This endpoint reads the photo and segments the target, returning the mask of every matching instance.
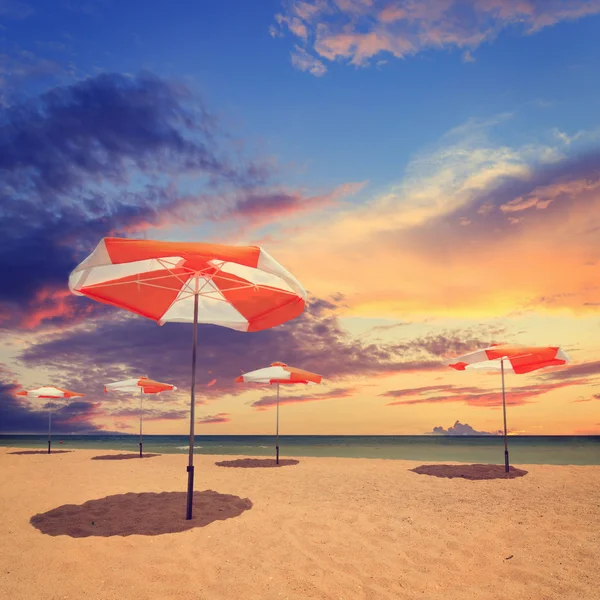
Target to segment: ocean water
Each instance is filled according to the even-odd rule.
[[[280,436],[280,456],[307,457],[341,457],[415,460],[429,462],[451,461],[455,462],[504,464],[503,437],[479,436],[307,436]],[[600,436],[512,436],[508,438],[511,464],[600,465]],[[195,439],[194,450],[196,454],[213,454],[243,456],[274,456],[274,436],[213,436],[198,435]],[[94,449],[100,452],[110,450],[138,452],[138,437],[133,435],[53,435],[52,447],[56,449]],[[187,453],[189,438],[183,435],[144,435],[144,453]],[[0,446],[5,446],[47,449],[47,435],[0,435]]]

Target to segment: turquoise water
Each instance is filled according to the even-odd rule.
[[[433,462],[445,461],[464,462],[503,463],[503,437],[479,436],[280,436],[280,455],[300,457],[339,457],[400,459]],[[511,464],[600,465],[600,436],[510,436],[509,442]],[[206,436],[198,435],[195,440],[195,453],[248,456],[272,456],[274,452],[274,436]],[[138,437],[129,435],[55,435],[53,439],[53,449],[95,449],[101,452],[111,450],[138,452]],[[187,453],[189,436],[177,436],[145,435],[144,440],[144,452],[169,453]],[[47,445],[47,435],[0,435],[0,446],[46,449]]]

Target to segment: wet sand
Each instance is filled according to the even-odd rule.
[[[425,599],[597,600],[600,547],[600,466],[515,465],[528,472],[521,477],[469,480],[454,473],[453,478],[410,471],[424,463],[409,461],[301,457],[299,464],[286,468],[221,468],[214,463],[235,457],[196,456],[195,519],[185,522],[186,455],[161,455],[149,460],[91,460],[99,451],[83,450],[60,454],[10,454],[18,448],[0,448],[0,597],[12,600],[107,599],[247,600],[304,599]]]

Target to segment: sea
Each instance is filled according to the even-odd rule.
[[[279,436],[280,457],[331,457],[371,459],[410,460],[429,462],[449,461],[453,462],[502,464],[504,460],[503,438],[498,436],[345,436],[300,435],[296,436]],[[595,465],[600,465],[600,436],[509,436],[510,464]],[[194,454],[245,456],[274,456],[275,436],[243,435],[197,435],[194,444]],[[101,453],[105,451],[138,452],[139,437],[134,435],[71,435],[57,434],[52,436],[52,448],[65,450],[92,449]],[[145,435],[143,439],[143,451],[150,453],[187,453],[189,449],[189,435]],[[7,435],[0,435],[0,446],[47,449],[47,435]]]

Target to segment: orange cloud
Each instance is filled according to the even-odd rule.
[[[217,413],[219,414],[205,416],[198,419],[195,421],[199,424],[215,424],[226,423],[231,421],[229,413]]]
[[[339,399],[352,397],[357,391],[357,388],[337,388],[323,393],[319,393],[289,396],[280,396],[279,404],[282,405],[334,399]],[[259,400],[251,405],[259,410],[266,410],[275,407],[277,402],[276,394],[271,396],[264,396]]]
[[[391,390],[382,394],[383,397],[415,396],[414,397],[389,403],[387,406],[430,404],[461,402],[469,406],[490,408],[502,406],[502,395],[496,390],[490,391],[475,387],[457,387],[450,385],[442,385],[440,386],[428,386],[406,390]],[[517,387],[510,387],[506,395],[506,404],[510,406],[519,406],[531,403],[531,399],[555,390],[574,385],[583,385],[589,383],[585,378],[580,380],[566,381],[558,383],[546,383]],[[437,396],[423,396],[427,391],[446,391],[446,394]]]
[[[281,242],[276,250],[278,258],[313,292],[322,297],[338,292],[344,293],[349,314],[407,319],[407,316],[488,317],[505,315],[518,310],[561,310],[565,308],[578,313],[597,313],[600,296],[598,277],[600,266],[600,173],[597,168],[598,152],[533,168],[516,151],[507,161],[507,149],[470,149],[455,147],[463,162],[443,164],[450,151],[441,151],[423,164],[431,169],[426,175],[410,178],[388,194],[373,199],[358,207],[349,207],[315,222],[311,228]]]
[[[491,41],[505,28],[519,26],[524,33],[531,34],[560,22],[576,20],[600,12],[600,0],[474,0],[466,3],[459,0],[395,0],[289,0],[284,2],[283,11],[275,16],[276,25],[271,28],[271,35],[283,36],[287,30],[300,41],[301,46],[297,46],[292,59],[296,67],[321,77],[327,69],[318,57],[330,60],[344,59],[355,65],[366,65],[370,59],[382,53],[387,53],[399,58],[417,54],[425,50],[452,48],[467,49],[466,60],[473,60],[469,51],[484,43]]]

